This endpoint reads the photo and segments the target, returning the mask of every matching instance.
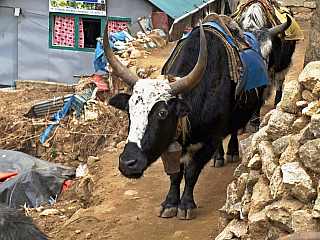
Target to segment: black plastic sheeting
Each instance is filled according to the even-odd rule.
[[[49,201],[50,197],[54,198],[60,194],[65,181],[75,177],[75,172],[69,167],[49,162],[18,151],[0,150],[0,171],[8,173],[19,172],[13,179],[3,182],[0,186],[0,202],[4,203],[12,208],[19,208],[25,204],[29,207],[33,208]]]

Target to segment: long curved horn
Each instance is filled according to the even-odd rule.
[[[193,70],[186,76],[175,82],[171,84],[170,84],[172,92],[173,95],[177,95],[183,92],[191,89],[195,86],[196,86],[203,76],[206,69],[207,63],[207,48],[206,39],[202,25],[201,20],[200,22],[200,48],[198,60]]]
[[[132,72],[121,63],[115,56],[111,48],[109,43],[108,28],[108,20],[107,18],[105,25],[103,39],[103,46],[105,55],[109,63],[113,69],[116,74],[126,83],[132,88],[139,79],[139,77]]]
[[[282,32],[283,32],[290,27],[290,26],[292,22],[291,17],[290,18],[288,14],[286,14],[287,20],[287,22],[281,24],[276,26],[269,29],[268,30],[271,36],[271,37],[275,37],[276,36]]]

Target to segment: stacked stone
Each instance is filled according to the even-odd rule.
[[[265,116],[258,132],[240,142],[240,151],[241,163],[234,172],[235,180],[228,186],[226,203],[220,210],[219,228],[221,233],[215,239],[267,240],[276,239],[282,236],[297,232],[320,231],[320,225],[320,119],[320,61],[308,63],[300,75],[298,81],[292,81],[285,84],[282,98],[276,109],[272,110]]]

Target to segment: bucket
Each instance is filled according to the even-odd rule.
[[[163,162],[165,172],[169,175],[180,171],[180,160],[182,149],[182,148],[178,142],[174,140],[169,146],[167,150],[163,153],[162,152],[161,158]]]

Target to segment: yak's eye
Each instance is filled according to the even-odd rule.
[[[167,114],[168,116],[168,111],[164,109],[163,109],[159,111],[158,114],[159,118],[163,119],[166,118]]]

